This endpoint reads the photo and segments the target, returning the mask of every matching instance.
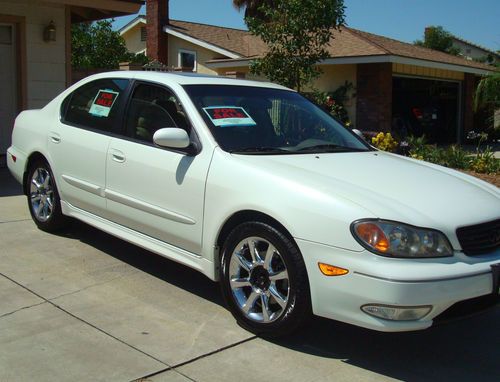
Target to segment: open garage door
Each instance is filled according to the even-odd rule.
[[[393,89],[392,130],[399,139],[404,139],[407,135],[420,136],[425,135],[429,143],[446,144],[455,143],[459,140],[460,108],[460,82],[393,76]]]

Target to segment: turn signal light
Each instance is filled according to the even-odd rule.
[[[346,269],[327,264],[323,263],[318,263],[320,271],[325,275],[328,276],[339,276],[347,274],[349,271]]]
[[[360,224],[356,226],[356,232],[361,239],[368,244],[377,250],[381,252],[386,252],[389,248],[389,242],[385,234],[380,227],[373,223],[369,222],[365,222]]]

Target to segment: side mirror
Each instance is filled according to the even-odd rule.
[[[190,139],[187,132],[183,129],[177,128],[163,128],[156,131],[153,136],[153,142],[157,145],[162,147],[171,148],[177,148],[181,149],[186,148],[190,145]]]

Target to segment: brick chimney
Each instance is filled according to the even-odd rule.
[[[163,30],[164,26],[169,25],[169,0],[146,0],[147,42],[147,56],[153,60],[156,60],[168,66],[168,35]]]
[[[432,26],[427,26],[425,29],[424,33],[424,37],[426,40],[431,32],[432,32],[433,28]]]

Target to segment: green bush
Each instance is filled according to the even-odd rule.
[[[436,145],[430,145],[426,144],[425,137],[421,137],[408,137],[408,143],[410,148],[409,155],[413,158],[426,161],[451,168],[463,170],[472,170],[479,173],[500,173],[500,159],[495,158],[491,147],[487,146],[482,150],[479,144],[475,152],[466,151],[461,146],[454,145],[444,148],[437,147]]]

